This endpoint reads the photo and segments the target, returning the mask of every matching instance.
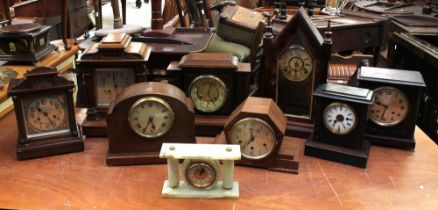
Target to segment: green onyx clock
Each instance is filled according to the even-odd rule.
[[[315,90],[314,95],[316,100],[315,113],[315,124],[314,131],[310,136],[305,146],[305,154],[333,161],[352,165],[365,168],[369,155],[370,144],[365,137],[365,133],[368,121],[368,106],[372,104],[374,100],[374,93],[372,90],[336,84],[327,83],[321,85]]]

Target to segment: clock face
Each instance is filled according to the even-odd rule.
[[[226,87],[223,81],[217,77],[212,75],[202,75],[197,77],[190,83],[189,88],[189,94],[194,103],[195,108],[203,112],[214,112],[220,109],[224,104],[227,96],[226,91]]]
[[[269,124],[264,121],[257,118],[244,118],[240,120],[232,127],[230,135],[231,139],[231,144],[239,144],[241,148],[242,156],[248,159],[261,159],[267,157],[274,149],[276,141],[275,133],[273,129]]]
[[[118,92],[124,88],[130,85],[135,83],[135,75],[133,69],[96,69],[96,98],[97,106],[102,107],[108,107],[112,101],[116,98]]]
[[[140,99],[133,104],[130,110],[128,118],[129,123],[134,132],[143,137],[148,138],[153,138],[161,136],[165,134],[169,131],[173,124],[174,120],[174,113],[172,109],[169,104],[165,101],[159,98],[155,97],[146,97]]]
[[[393,126],[398,124],[403,121],[406,116],[408,112],[409,106],[409,102],[407,97],[404,92],[396,88],[390,87],[381,87],[374,90],[375,96],[375,100],[373,104],[369,106],[368,115],[373,122],[379,125],[384,126]]]
[[[70,132],[69,125],[68,114],[66,102],[66,96],[63,94],[58,94],[60,95],[37,97],[31,97],[23,99],[23,114],[25,118],[25,123],[26,131],[28,138],[66,133]]]
[[[350,133],[355,127],[357,123],[357,116],[353,108],[349,104],[340,103],[334,102],[336,103],[332,103],[326,107],[323,113],[323,121],[326,128],[331,132],[338,135],[344,135]]]
[[[189,184],[194,187],[199,188],[206,188],[211,186],[216,182],[217,176],[215,168],[207,162],[193,162],[186,168],[185,173],[185,177],[188,183]]]
[[[313,71],[314,62],[313,59],[307,51],[303,47],[299,46],[292,46],[286,50],[281,56],[279,62],[279,69],[283,76],[287,79],[291,81],[302,81],[306,79],[310,76]]]

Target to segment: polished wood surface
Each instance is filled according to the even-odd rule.
[[[14,114],[10,114],[0,122],[0,187],[0,206],[4,208],[33,209],[151,209],[224,209],[228,210],[235,209],[339,209],[437,209],[438,178],[436,175],[438,171],[438,148],[420,129],[416,130],[417,147],[415,152],[372,146],[367,170],[305,156],[301,159],[300,173],[296,175],[238,166],[236,167],[235,178],[240,184],[240,198],[236,200],[174,199],[165,199],[161,197],[163,181],[167,178],[167,165],[159,165],[115,167],[106,167],[105,160],[108,144],[106,138],[86,139],[84,152],[18,162],[15,156],[15,148],[17,132]]]

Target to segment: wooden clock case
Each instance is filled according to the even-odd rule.
[[[370,144],[365,138],[366,127],[367,123],[368,106],[374,102],[374,94],[372,90],[328,83],[320,85],[314,93],[316,104],[314,108],[315,112],[315,124],[314,131],[309,137],[305,147],[305,155],[308,155],[365,168],[366,166],[369,154]],[[353,108],[356,114],[356,126],[349,133],[342,135],[335,134],[328,130],[324,124],[323,119],[323,111],[327,106],[334,102],[340,102],[348,105]]]
[[[6,26],[0,29],[0,60],[13,61],[32,62],[36,62],[43,58],[56,49],[56,46],[49,43],[49,38],[50,26],[44,26],[34,23],[30,23],[26,24],[18,24]]]
[[[255,118],[260,119],[269,124],[274,130],[277,142],[272,152],[264,158],[255,160],[248,159],[242,156],[241,160],[237,161],[237,165],[241,165],[268,169],[270,170],[297,174],[298,170],[299,162],[296,160],[300,159],[294,155],[296,154],[289,153],[285,154],[280,151],[280,148],[285,147],[291,147],[291,140],[285,138],[286,124],[287,120],[284,114],[278,106],[272,99],[255,97],[248,97],[245,101],[234,110],[228,119],[223,129],[226,141],[229,145],[231,142],[231,131],[233,126],[240,120],[246,118]]]
[[[226,87],[226,99],[224,105],[216,111],[207,113],[195,109],[196,119],[195,117],[196,131],[196,136],[215,136],[220,133],[228,116],[236,106],[238,106],[250,93],[250,82],[251,68],[249,63],[240,63],[237,57],[227,53],[190,53],[190,54],[183,56],[179,62],[172,62],[167,69],[167,74],[172,76],[174,80],[173,84],[188,92],[190,83],[197,77],[201,75],[211,75],[215,76],[223,81]]]
[[[107,136],[105,119],[108,107],[104,106],[98,106],[96,95],[97,86],[96,81],[96,69],[108,69],[133,70],[135,75],[135,82],[143,82],[147,81],[147,69],[146,65],[151,51],[146,44],[137,42],[131,42],[132,37],[126,34],[112,33],[105,37],[101,42],[90,47],[83,52],[76,61],[77,68],[78,94],[78,107],[88,108],[87,116],[82,125],[85,136]]]
[[[46,67],[39,67],[29,71],[28,71],[23,79],[17,79],[11,80],[9,87],[8,94],[12,97],[14,104],[17,122],[19,136],[18,137],[16,154],[18,160],[22,160],[52,155],[82,151],[84,150],[83,137],[75,118],[75,109],[73,99],[73,91],[75,87],[74,82],[58,76],[58,72],[54,69]],[[69,129],[69,133],[55,134],[40,137],[28,138],[26,132],[25,118],[23,108],[23,100],[30,96],[49,96],[52,94],[60,94],[65,95],[67,110]]]
[[[330,37],[331,33],[328,30],[324,39],[305,12],[301,7],[297,14],[287,23],[278,36],[274,37],[272,33],[272,26],[268,25],[267,32],[263,40],[263,47],[264,55],[262,59],[261,86],[262,95],[274,99],[285,113],[288,118],[288,124],[286,134],[287,136],[307,137],[313,131],[313,116],[312,109],[314,102],[312,94],[318,85],[324,83],[327,78],[328,61],[330,60],[332,42]],[[280,56],[292,45],[298,45],[303,46],[313,59],[313,74],[303,81],[294,84],[287,81],[278,70]],[[304,93],[307,97],[311,97],[304,100],[290,100],[291,97],[298,97],[291,94],[297,89],[301,89],[300,94]],[[295,114],[290,114],[288,110],[295,107],[305,107],[306,112],[299,115]]]
[[[107,126],[109,145],[106,161],[108,165],[113,166],[124,165],[147,164],[166,163],[165,159],[158,158],[162,143],[196,143],[195,137],[194,116],[193,106],[192,102],[181,90],[174,86],[166,83],[154,82],[139,83],[129,86],[119,93],[116,99],[110,106],[106,120]],[[133,104],[142,97],[155,96],[167,102],[172,108],[175,115],[173,125],[164,135],[153,138],[144,138],[135,133],[129,125],[128,120],[128,114]]]
[[[368,121],[366,137],[369,142],[375,144],[407,148],[413,150],[415,147],[415,143],[414,132],[416,124],[421,101],[424,93],[425,85],[423,78],[420,72],[415,71],[369,67],[363,67],[359,68],[357,77],[360,87],[373,90],[380,87],[387,86],[399,89],[404,93],[405,93],[409,101],[408,108],[408,112],[405,118],[398,124],[391,126],[380,126],[370,120]]]

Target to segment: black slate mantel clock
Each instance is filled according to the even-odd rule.
[[[368,112],[369,118],[367,128],[366,137],[371,143],[389,146],[408,148],[413,150],[415,147],[415,142],[414,133],[421,100],[426,86],[423,78],[420,72],[415,71],[392,69],[369,67],[361,67],[358,72],[358,76],[359,86],[364,88],[373,89],[375,94],[375,102],[369,107]]]
[[[73,91],[75,87],[75,83],[57,75],[59,73],[54,69],[46,67],[38,67],[26,73],[25,78],[11,80],[8,93],[13,99],[16,116],[19,135],[17,145],[17,158],[21,160],[45,156],[72,152],[83,151],[84,147],[82,134],[75,118],[75,112],[73,100]]]
[[[372,90],[335,84],[328,83],[320,85],[314,93],[315,99],[315,124],[314,131],[310,136],[305,146],[305,154],[308,155],[343,163],[365,168],[369,154],[370,144],[365,138],[365,134],[367,121],[368,106],[374,102],[374,95]]]

